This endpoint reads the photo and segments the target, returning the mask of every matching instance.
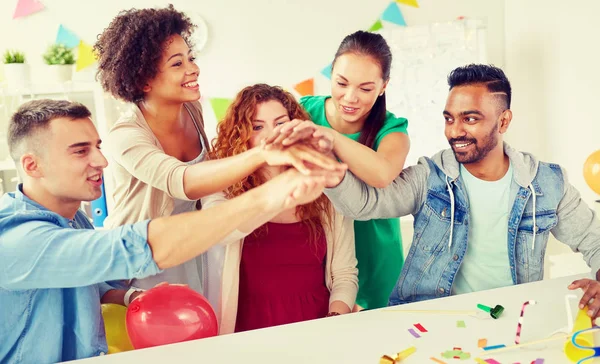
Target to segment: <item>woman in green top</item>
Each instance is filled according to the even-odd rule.
[[[273,137],[266,142],[288,144],[307,134],[324,136],[332,143],[335,156],[348,165],[349,170],[369,185],[382,188],[390,184],[402,171],[410,144],[407,129],[408,121],[387,111],[385,91],[389,80],[392,55],[389,46],[380,34],[359,31],[345,37],[338,49],[332,64],[331,96],[305,96],[299,101],[311,116],[312,121],[295,121],[282,125],[277,138]],[[355,222],[356,252],[359,271],[359,290],[355,310],[377,308],[387,306],[388,299],[401,271],[404,260],[399,218]],[[331,149],[321,144],[315,146],[321,149]]]

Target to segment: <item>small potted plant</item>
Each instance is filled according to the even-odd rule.
[[[45,62],[49,67],[50,77],[57,82],[67,82],[72,79],[73,69],[76,60],[72,50],[63,44],[57,43],[49,46],[45,53],[42,55]]]
[[[8,85],[16,87],[20,86],[24,86],[29,83],[29,71],[28,66],[25,62],[25,57],[24,53],[14,50],[6,50],[3,55],[4,71],[6,81]]]

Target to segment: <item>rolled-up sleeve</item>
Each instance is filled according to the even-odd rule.
[[[24,222],[10,228],[2,233],[2,240],[0,244],[0,287],[10,290],[78,287],[99,284],[102,295],[111,285],[103,282],[126,279],[141,278],[159,273],[160,270],[154,261],[150,247],[147,243],[147,233],[149,220],[108,230],[67,229],[47,221],[32,220]]]
[[[121,166],[137,179],[149,185],[166,193],[169,197],[184,200],[190,200],[185,193],[184,186],[184,174],[188,165],[173,157],[168,155],[155,144],[153,137],[148,131],[144,130],[133,122],[119,122],[110,131],[106,142],[108,154]]]

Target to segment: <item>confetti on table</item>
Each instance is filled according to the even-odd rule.
[[[441,356],[448,359],[453,358],[455,359],[466,360],[470,358],[470,353],[464,352],[460,348],[456,347],[452,349],[454,350],[448,350],[445,352],[441,354]]]
[[[483,348],[487,346],[487,339],[483,338],[482,338],[478,340],[478,346],[479,348]]]
[[[544,364],[544,359],[540,358],[537,359],[531,362],[531,364]]]
[[[503,348],[507,346],[503,344],[499,344],[501,345],[496,345],[483,347],[483,350],[493,350]]]
[[[412,346],[398,353],[396,358],[395,359],[396,362],[399,362],[405,359],[416,352],[416,347]]]
[[[459,320],[458,322],[457,320],[457,327],[460,328],[466,328],[466,325],[464,321],[463,320]]]
[[[447,363],[434,357],[430,357],[431,360],[439,364],[447,364]]]
[[[501,364],[501,363],[493,359],[488,359],[484,361],[486,362],[484,363],[491,364]]]
[[[420,335],[411,328],[407,330],[409,331],[408,332],[416,338],[420,338]]]
[[[477,364],[487,364],[487,362],[480,358],[476,358],[473,360],[475,360]]]
[[[414,323],[415,328],[417,328],[420,332],[424,333],[425,332],[429,332],[419,323],[415,324]]]
[[[382,364],[392,364],[394,363],[394,359],[391,357],[387,355],[385,355],[381,357],[379,363]]]

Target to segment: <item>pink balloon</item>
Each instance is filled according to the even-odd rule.
[[[208,301],[200,294],[185,286],[171,285],[162,285],[151,289],[143,293],[129,305],[126,317],[127,331],[132,344],[137,349],[162,345],[216,336],[218,332],[217,318],[213,309]]]

